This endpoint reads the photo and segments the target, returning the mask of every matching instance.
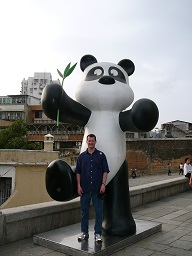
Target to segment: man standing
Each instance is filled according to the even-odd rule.
[[[87,137],[87,143],[88,147],[86,151],[82,152],[79,156],[77,160],[76,172],[77,182],[77,191],[80,196],[81,210],[82,215],[81,226],[81,230],[82,234],[78,237],[78,241],[83,241],[89,237],[89,223],[88,225],[89,217],[89,211],[90,201],[92,200],[96,216],[94,229],[95,231],[95,238],[96,242],[102,242],[101,234],[102,234],[103,209],[103,204],[102,195],[105,191],[106,182],[109,169],[106,157],[104,153],[100,151],[95,148],[96,140],[96,136],[93,134],[89,134]]]

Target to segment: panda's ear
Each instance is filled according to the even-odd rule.
[[[94,56],[90,55],[85,55],[81,58],[80,63],[80,67],[82,71],[84,71],[86,67],[87,67],[92,64],[97,63],[97,60]]]
[[[125,70],[128,75],[129,76],[130,76],[134,73],[135,69],[135,65],[134,64],[131,60],[127,59],[125,59],[121,60],[118,64],[119,65]]]

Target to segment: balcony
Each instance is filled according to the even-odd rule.
[[[56,121],[51,119],[44,119],[38,118],[34,118],[34,124],[56,124]]]

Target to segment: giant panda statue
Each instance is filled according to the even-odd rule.
[[[91,133],[95,134],[97,138],[97,148],[105,153],[108,161],[110,172],[107,179],[106,194],[104,198],[104,218],[102,226],[105,233],[111,235],[130,235],[136,232],[136,225],[131,213],[129,189],[128,178],[128,165],[126,159],[126,141],[125,132],[128,131],[136,132],[153,130],[158,120],[159,112],[155,103],[148,99],[141,99],[136,102],[130,110],[126,110],[131,104],[134,98],[134,94],[129,84],[129,78],[134,72],[135,68],[134,64],[131,60],[125,59],[121,60],[118,64],[103,62],[98,63],[96,58],[91,55],[84,55],[80,61],[80,68],[84,72],[82,81],[77,88],[75,96],[77,101],[70,98],[59,84],[50,84],[45,87],[41,99],[43,112],[51,119],[57,120],[57,112],[59,108],[61,122],[84,126],[85,130],[82,144],[81,151],[85,151],[87,147],[86,140],[87,135]],[[62,160],[55,160],[48,166],[46,174],[46,187],[49,194],[52,198],[58,201],[66,201],[78,196],[75,175],[70,166]]]

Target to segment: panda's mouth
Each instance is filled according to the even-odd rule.
[[[100,78],[98,82],[102,84],[107,84],[105,85],[114,84],[115,83],[115,79],[112,77],[108,76],[104,76]]]

